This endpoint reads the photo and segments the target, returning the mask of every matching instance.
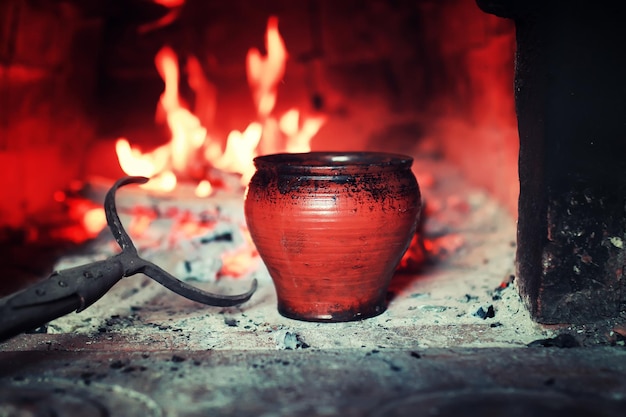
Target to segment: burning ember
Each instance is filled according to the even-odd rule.
[[[225,148],[221,148],[221,141],[209,136],[207,128],[182,100],[179,93],[179,61],[175,52],[169,47],[163,47],[155,57],[155,64],[165,84],[156,113],[157,122],[165,122],[171,133],[170,142],[150,152],[143,152],[124,138],[119,138],[116,144],[116,152],[123,171],[129,175],[150,177],[151,181],[143,187],[167,192],[174,190],[179,180],[196,183],[196,195],[201,198],[212,194],[216,185],[207,173],[212,169],[241,176],[241,186],[246,185],[254,172],[252,159],[262,153],[289,152],[310,152],[310,141],[324,124],[325,118],[321,115],[302,117],[300,110],[291,109],[279,117],[273,113],[277,99],[277,88],[284,75],[288,54],[278,28],[278,18],[269,17],[265,39],[266,55],[254,48],[248,51],[246,62],[247,77],[257,112],[257,118],[242,131],[234,130],[228,135]],[[187,60],[188,83],[196,95],[196,108],[215,102],[215,88],[205,76],[196,57],[190,56]]]

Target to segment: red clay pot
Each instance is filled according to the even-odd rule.
[[[395,270],[415,231],[421,206],[419,186],[411,170],[412,157],[384,153],[362,152],[332,153],[327,151],[299,154],[274,154],[255,158],[256,172],[250,182],[245,201],[245,215],[252,238],[275,284],[280,314],[290,318],[309,321],[346,321],[362,319],[380,314],[385,310],[387,288]]]

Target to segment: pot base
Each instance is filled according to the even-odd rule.
[[[297,309],[292,308],[278,301],[278,312],[284,317],[300,321],[319,322],[342,322],[357,321],[377,316],[386,311],[386,303],[377,303],[365,306],[360,306],[350,309],[337,310],[333,311],[329,309],[325,311],[313,305],[309,311],[303,311],[302,305]]]

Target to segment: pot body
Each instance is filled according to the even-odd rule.
[[[249,183],[245,203],[245,216],[251,236],[273,280],[276,289],[279,313],[290,318],[309,321],[349,321],[375,316],[385,311],[387,288],[397,266],[414,235],[421,207],[420,190],[411,169],[412,158],[402,155],[368,152],[312,152],[301,154],[278,154],[259,157],[254,160],[257,170]]]

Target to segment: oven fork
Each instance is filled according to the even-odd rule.
[[[172,291],[186,298],[206,305],[223,307],[237,305],[248,301],[257,288],[257,279],[253,280],[250,290],[245,293],[236,295],[220,295],[207,292],[181,281],[158,266],[140,257],[130,237],[124,229],[117,212],[115,201],[115,193],[119,187],[129,184],[140,184],[149,181],[144,177],[124,177],[115,182],[105,197],[104,208],[108,226],[122,251],[107,259],[76,267],[53,272],[48,278],[12,295],[0,299],[0,342],[22,333],[42,326],[52,320],[74,311],[79,312],[87,308],[103,296],[122,278],[142,273]]]

